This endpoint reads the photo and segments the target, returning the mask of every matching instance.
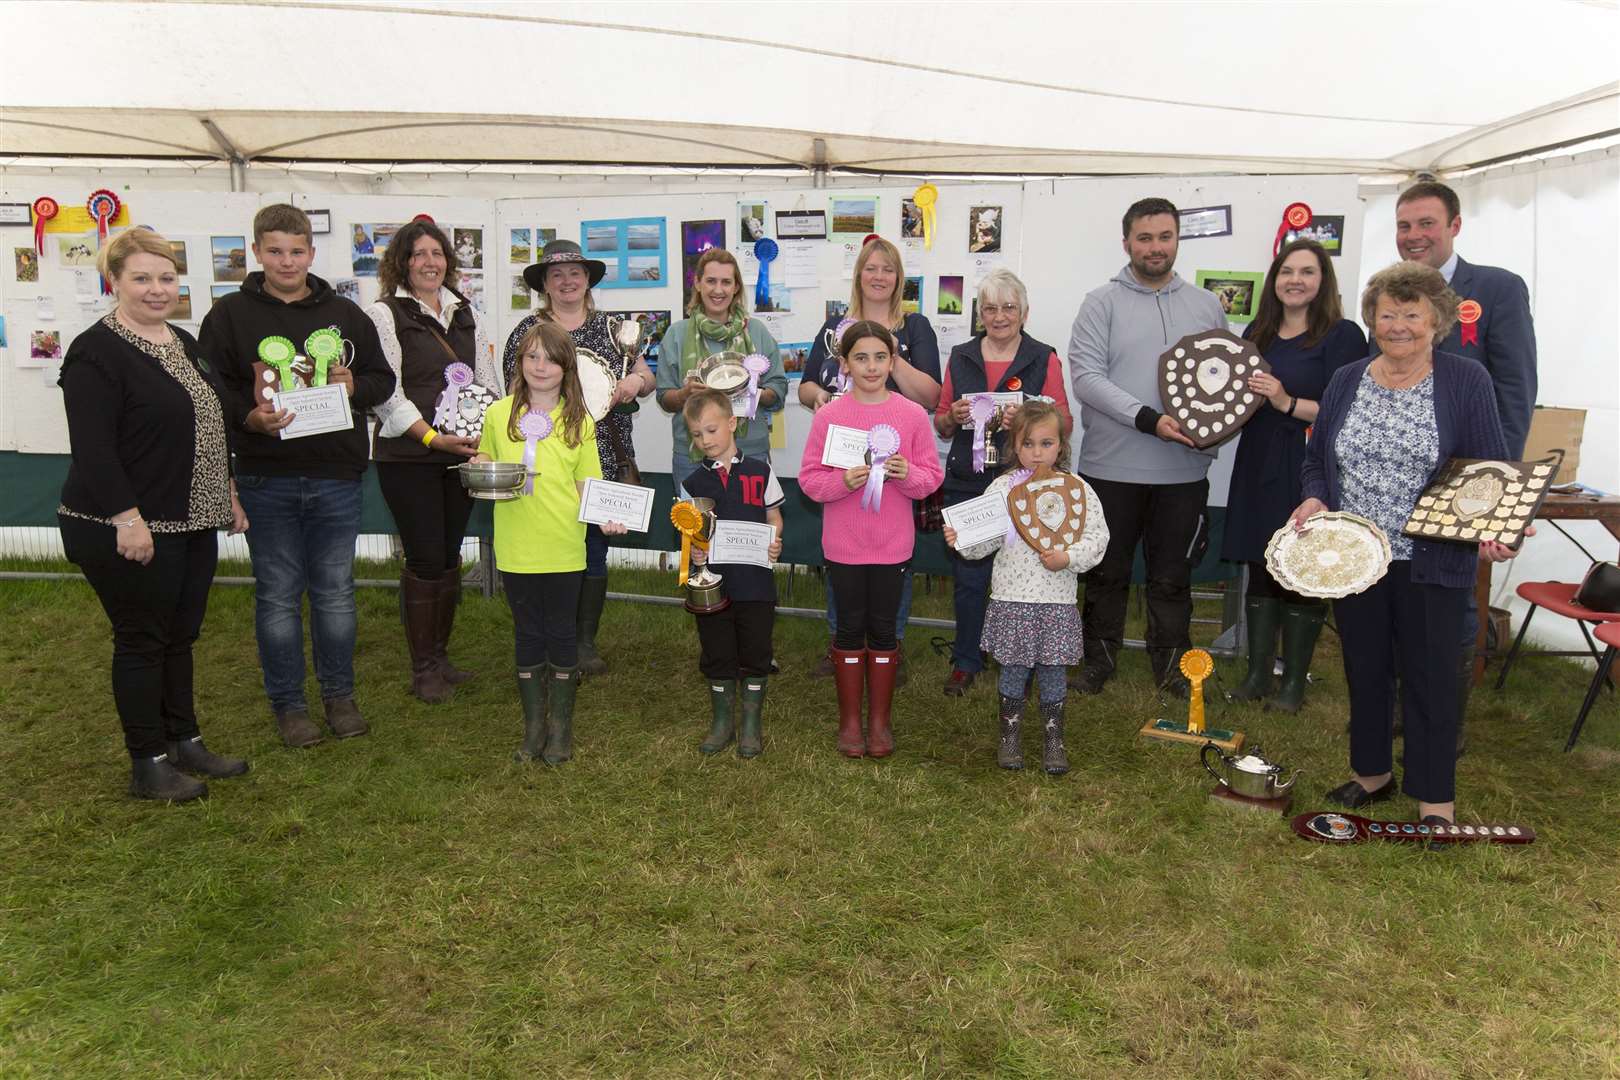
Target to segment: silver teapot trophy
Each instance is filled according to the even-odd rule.
[[[1240,757],[1223,755],[1213,742],[1206,742],[1201,751],[1201,761],[1204,767],[1219,783],[1210,793],[1210,799],[1225,805],[1286,814],[1290,806],[1293,787],[1303,770],[1296,769],[1286,781],[1280,780],[1285,767],[1269,761],[1257,745]],[[1219,767],[1211,763],[1212,756]]]
[[[682,547],[679,568],[678,584],[686,589],[685,609],[695,614],[709,614],[724,610],[730,602],[723,590],[723,579],[705,564],[690,573],[692,547],[708,551],[716,522],[715,505],[712,499],[694,498],[676,502],[670,512],[671,521],[681,537]]]

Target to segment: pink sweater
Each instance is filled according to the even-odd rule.
[[[824,505],[822,547],[827,560],[848,564],[892,565],[910,560],[914,546],[913,500],[927,496],[941,486],[943,474],[931,424],[924,408],[892,391],[882,404],[861,404],[848,394],[818,410],[814,415],[797,479],[802,491]],[[881,509],[875,513],[860,507],[863,487],[851,492],[844,483],[844,470],[821,464],[829,424],[869,431],[879,423],[888,423],[901,434],[901,454],[911,467],[904,481],[885,480]]]

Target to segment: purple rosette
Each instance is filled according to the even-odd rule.
[[[549,415],[531,412],[521,419],[518,426],[520,434],[525,438],[523,461],[526,476],[522,494],[531,496],[534,492],[534,480],[536,473],[536,459],[538,443],[552,433],[553,423]]]
[[[437,399],[432,427],[443,430],[453,423],[457,411],[459,392],[461,388],[472,384],[474,377],[473,370],[466,363],[456,362],[445,367],[445,389]]]
[[[750,377],[747,385],[748,403],[746,416],[749,420],[756,416],[760,391],[759,380],[769,371],[770,361],[764,354],[754,353],[743,358],[742,365]]]
[[[975,426],[972,447],[972,468],[975,473],[982,473],[985,467],[987,431],[989,422],[996,412],[995,400],[989,393],[974,394],[970,399],[970,418]]]
[[[861,507],[875,513],[880,510],[885,476],[884,467],[887,460],[899,452],[901,445],[900,433],[893,426],[886,424],[878,424],[868,432],[869,474],[862,494]]]

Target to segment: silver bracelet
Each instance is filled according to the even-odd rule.
[[[111,523],[117,528],[123,528],[132,527],[133,525],[143,523],[143,519],[137,514],[135,517],[123,522],[112,521]]]

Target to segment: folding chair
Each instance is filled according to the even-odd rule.
[[[1565,747],[1565,753],[1569,752],[1575,745],[1589,712],[1595,703],[1601,687],[1608,685],[1608,677],[1620,645],[1620,622],[1611,621],[1598,625],[1595,630],[1595,637],[1607,646],[1598,663],[1598,667]]]
[[[1596,625],[1620,622],[1620,612],[1603,612],[1587,608],[1574,602],[1574,596],[1580,585],[1553,581],[1523,583],[1516,588],[1517,595],[1531,604],[1506,659],[1494,687],[1498,692],[1502,689],[1521,646],[1530,622],[1539,608],[1544,608],[1575,621],[1586,641],[1590,658],[1601,663],[1602,658],[1588,629],[1587,623]],[[1584,655],[1577,652],[1552,652],[1541,655]]]

